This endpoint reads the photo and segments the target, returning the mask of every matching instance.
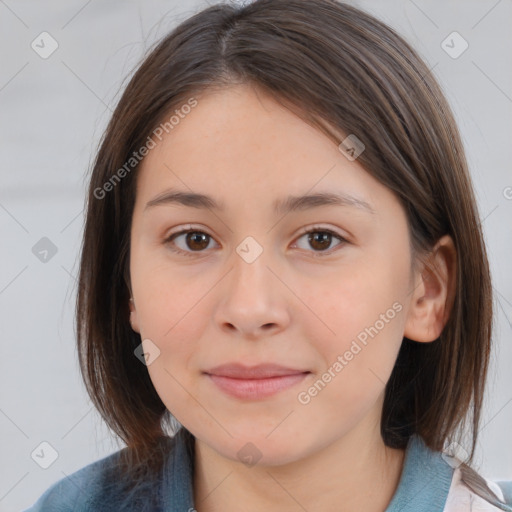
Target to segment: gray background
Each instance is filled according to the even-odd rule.
[[[0,511],[14,511],[31,505],[53,482],[122,447],[111,436],[88,399],[78,373],[73,320],[78,251],[82,231],[85,176],[125,78],[139,61],[145,48],[191,14],[208,5],[204,2],[101,0],[46,1],[0,0],[0,36],[2,52],[0,71],[0,333],[2,345],[0,380]],[[491,479],[512,479],[512,345],[512,273],[510,267],[512,244],[512,216],[511,129],[512,95],[511,47],[512,5],[510,0],[435,1],[417,0],[352,2],[392,25],[420,52],[438,78],[455,112],[464,139],[479,204],[492,267],[496,312],[495,349],[492,360],[476,462],[482,474]],[[58,451],[58,459],[46,470],[35,463],[30,454],[45,440]],[[49,32],[59,45],[53,54],[44,60],[30,46],[43,30]],[[440,45],[455,30],[470,44],[467,50],[455,60]],[[48,237],[58,250],[46,263],[37,258],[31,248],[43,237]]]

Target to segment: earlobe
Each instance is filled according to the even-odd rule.
[[[136,311],[134,302],[133,298],[130,298],[129,302],[130,314],[130,322],[132,329],[136,332],[140,334],[140,330],[138,324],[137,315],[137,311]]]
[[[404,336],[412,340],[420,342],[432,342],[439,338],[449,318],[455,297],[457,265],[456,251],[453,241],[449,235],[445,235],[437,242],[421,272],[416,277],[413,291],[404,331]]]

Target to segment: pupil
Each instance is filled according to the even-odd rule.
[[[331,235],[329,233],[323,232],[317,232],[313,234],[310,234],[309,239],[309,241],[314,243],[314,244],[319,242],[320,244],[320,249],[324,249],[330,246],[330,239]]]
[[[206,240],[206,244],[201,244],[201,238],[204,243],[206,237],[209,236],[204,233],[203,233],[194,232],[187,235],[188,241],[191,241],[192,247],[190,248],[194,249],[194,244],[198,243],[200,247],[195,249],[203,249],[208,246],[208,242]]]

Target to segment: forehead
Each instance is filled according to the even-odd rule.
[[[236,85],[220,89],[206,90],[200,96],[196,97],[197,105],[179,119],[175,119],[175,124],[163,133],[163,140],[157,141],[158,145],[145,159],[143,166],[170,158],[188,160],[199,160],[203,163],[223,163],[225,167],[233,168],[237,163],[243,163],[239,170],[258,168],[263,171],[256,158],[274,158],[276,163],[285,162],[298,162],[302,157],[313,158],[329,149],[332,154],[334,144],[325,135],[283,106],[263,91],[250,85]]]
[[[319,190],[341,192],[365,199],[369,202],[383,187],[355,161],[349,161],[339,150],[337,145],[317,128],[312,126],[259,89],[244,84],[223,89],[208,91],[195,97],[197,104],[182,116],[147,155],[138,170],[137,185],[137,201],[148,201],[169,188],[178,188],[184,191],[201,193],[216,197],[224,204],[252,205],[256,207],[266,201],[274,208],[277,199],[289,195],[302,195]]]

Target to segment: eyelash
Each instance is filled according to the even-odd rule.
[[[171,246],[174,239],[180,235],[194,232],[195,233],[201,233],[206,235],[211,238],[213,237],[200,229],[189,228],[189,229],[179,231],[170,235],[164,240],[164,244],[168,244],[171,251],[180,254],[191,257],[203,252],[205,251],[185,251]],[[337,247],[343,246],[349,242],[340,235],[331,229],[323,228],[320,226],[312,226],[314,227],[302,231],[298,238],[299,239],[307,234],[314,233],[327,233],[335,237],[341,242]],[[328,251],[312,251],[314,257],[324,257],[330,255],[334,250],[330,250]]]

